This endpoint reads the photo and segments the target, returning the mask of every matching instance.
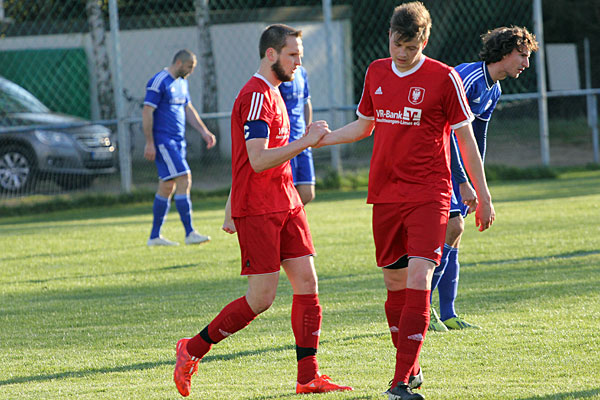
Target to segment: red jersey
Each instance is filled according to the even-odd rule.
[[[290,124],[285,104],[277,88],[273,86],[261,75],[255,74],[240,91],[235,101],[232,112],[231,121],[232,156],[232,176],[231,205],[232,217],[240,217],[278,212],[293,209],[302,205],[299,195],[293,184],[292,172],[289,161],[259,173],[255,173],[250,164],[246,147],[244,124],[248,121],[263,120],[269,127],[268,147],[272,148],[285,146],[288,142],[290,129]]]
[[[390,58],[373,61],[367,71],[362,95],[357,112],[358,117],[375,121],[373,152],[370,167],[367,203],[385,203],[439,201],[451,201],[450,151],[449,142],[451,130],[470,123],[473,119],[465,94],[461,78],[452,68],[440,62],[424,56],[416,67],[406,72],[400,72]]]

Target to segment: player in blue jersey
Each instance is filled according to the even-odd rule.
[[[306,128],[312,121],[312,106],[310,98],[310,92],[307,74],[305,68],[300,65],[294,74],[293,80],[288,82],[284,82],[278,87],[286,105],[290,121],[290,142],[298,139],[304,135]],[[315,198],[315,173],[311,147],[307,149],[295,157],[290,161],[294,184],[300,195],[302,201],[304,206]]]
[[[508,77],[517,78],[528,67],[531,53],[538,50],[538,44],[534,35],[525,28],[512,26],[493,29],[482,36],[483,47],[480,56],[482,61],[457,65],[455,69],[461,76],[470,108],[476,119],[471,123],[482,160],[485,160],[487,127],[493,111],[501,95],[500,81]],[[464,218],[471,210],[464,204],[475,196],[474,192],[465,175],[455,137],[451,143],[453,194],[442,259],[439,266],[435,269],[432,284],[432,291],[438,286],[440,309],[439,317],[433,308],[430,321],[430,329],[436,331],[445,331],[452,329],[479,328],[475,325],[467,322],[456,313],[454,304],[457,295],[460,265],[458,259],[459,246],[464,227]]]
[[[186,149],[185,130],[186,122],[199,132],[210,150],[216,143],[216,138],[206,127],[191,102],[186,77],[192,73],[197,63],[196,56],[188,50],[180,50],[175,55],[171,65],[153,76],[148,82],[142,115],[143,129],[146,141],[143,156],[150,161],[155,161],[158,171],[159,183],[153,206],[153,223],[148,246],[171,246],[179,244],[161,236],[160,231],[169,209],[171,196],[174,194],[175,203],[186,232],[185,244],[199,244],[209,241],[210,237],[201,235],[194,230],[191,217],[192,207],[190,195],[191,183],[191,172],[186,159]]]

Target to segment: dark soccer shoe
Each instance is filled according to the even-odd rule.
[[[413,393],[409,386],[404,383],[398,383],[395,388],[391,388],[384,393],[388,395],[388,400],[422,400],[425,398],[421,394]]]

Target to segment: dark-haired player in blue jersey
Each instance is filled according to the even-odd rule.
[[[279,90],[285,103],[290,121],[290,134],[289,141],[291,142],[300,138],[305,134],[306,126],[312,122],[312,108],[308,78],[306,70],[303,66],[299,66],[294,74],[294,79],[288,82],[284,82],[279,86]],[[299,193],[304,206],[315,198],[315,173],[312,153],[312,149],[309,147],[295,157],[290,162],[294,184]]]
[[[475,119],[472,123],[473,130],[482,159],[485,160],[487,127],[493,111],[501,95],[500,81],[508,77],[517,78],[529,65],[529,59],[532,52],[538,50],[538,44],[534,35],[525,28],[512,26],[493,29],[482,36],[483,47],[480,56],[482,61],[457,65],[455,69],[462,78],[468,102]],[[432,293],[436,286],[438,287],[440,310],[439,318],[432,306],[429,330],[444,331],[451,329],[480,328],[475,325],[467,322],[456,313],[454,304],[457,296],[459,273],[458,251],[462,234],[464,230],[464,218],[470,210],[464,203],[475,196],[465,174],[454,135],[451,144],[453,193],[444,249],[439,266],[435,269],[432,284]]]
[[[169,209],[171,196],[175,193],[174,197],[176,206],[185,229],[185,244],[199,244],[209,241],[210,237],[201,235],[194,230],[191,217],[192,209],[190,196],[191,182],[191,173],[186,157],[185,127],[187,122],[201,134],[209,149],[216,145],[216,138],[206,127],[191,102],[186,77],[192,73],[197,63],[196,57],[190,50],[180,50],[175,55],[171,65],[153,76],[148,82],[142,115],[143,130],[146,141],[143,156],[150,161],[155,161],[158,171],[159,183],[153,206],[153,223],[148,246],[171,246],[179,244],[161,236],[160,231]]]

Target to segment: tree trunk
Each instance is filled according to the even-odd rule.
[[[194,0],[196,22],[199,36],[199,48],[198,61],[202,78],[202,96],[201,113],[212,113],[217,112],[217,79],[214,58],[210,33],[210,21],[208,0]],[[203,120],[211,132],[220,140],[218,119]]]
[[[110,63],[107,48],[107,36],[101,6],[103,0],[86,0],[86,11],[92,44],[94,61],[94,71],[97,84],[100,119],[110,119],[115,118],[115,109],[113,93],[113,88],[110,69]]]

